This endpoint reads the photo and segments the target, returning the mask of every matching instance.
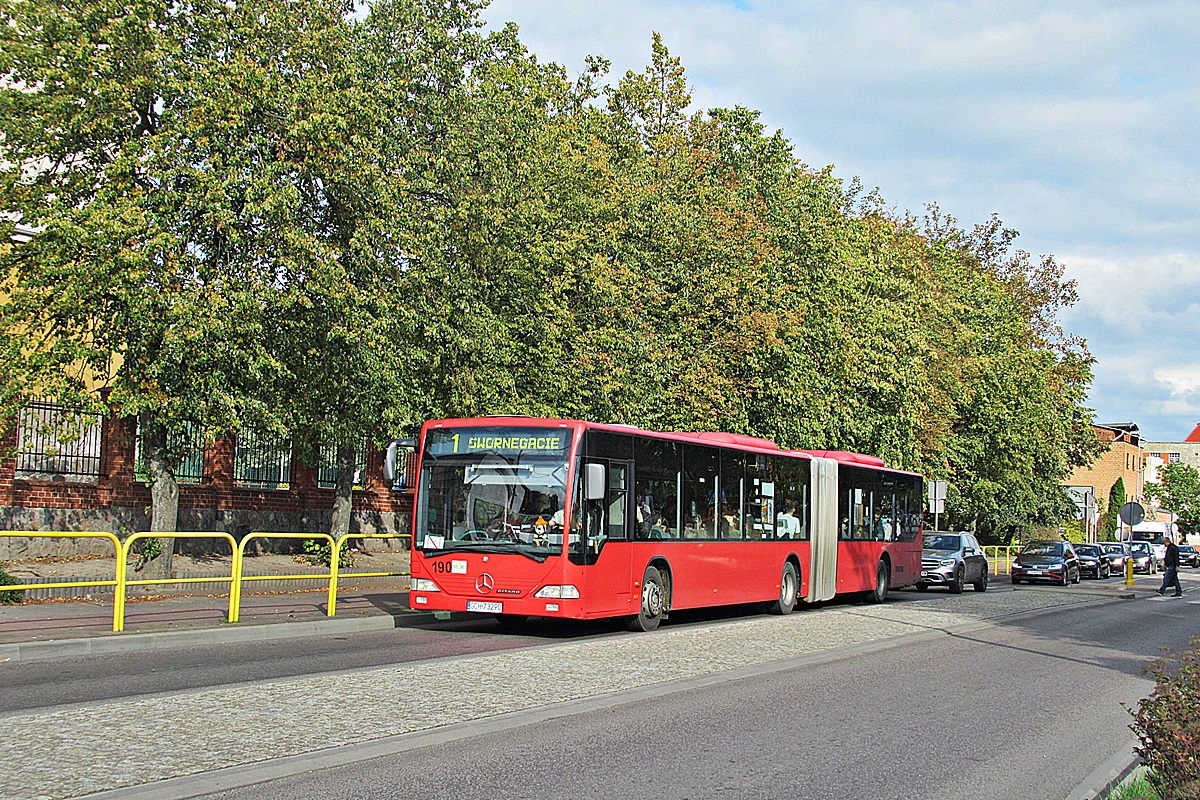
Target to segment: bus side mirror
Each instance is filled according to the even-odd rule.
[[[384,451],[383,474],[383,480],[394,483],[396,479],[398,451],[400,447],[415,449],[416,440],[412,438],[407,438],[403,439],[395,439],[389,442]]]
[[[606,493],[606,469],[603,464],[589,463],[585,465],[584,486],[584,499],[590,501],[603,500]]]

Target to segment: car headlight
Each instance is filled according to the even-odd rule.
[[[952,558],[948,559],[942,559],[939,564],[944,567],[947,566],[952,566],[956,564],[956,560]]]

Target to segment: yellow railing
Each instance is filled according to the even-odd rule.
[[[183,532],[155,533],[141,532],[130,535],[123,544],[122,552],[125,557],[118,557],[116,566],[117,580],[114,601],[117,608],[114,613],[114,631],[121,631],[124,627],[124,613],[127,587],[135,586],[223,582],[229,584],[229,607],[228,618],[231,622],[237,620],[236,597],[240,594],[235,587],[239,585],[240,571],[240,555],[234,538],[226,532]],[[231,573],[228,578],[214,577],[192,578],[166,578],[135,580],[127,580],[128,555],[132,552],[132,545],[138,540],[156,538],[219,538],[229,542],[232,554]]]
[[[110,540],[114,546],[117,563],[122,564],[124,551],[121,543],[117,536],[108,532],[10,531],[0,531],[0,537],[11,538],[21,537],[26,538],[104,538]],[[119,566],[117,570],[118,575],[114,580],[62,582],[47,582],[6,586],[0,587],[0,591],[13,591],[95,586],[100,587],[110,586],[123,587],[119,576],[122,571]],[[114,603],[114,631],[119,631],[123,622],[123,604]],[[113,594],[124,594],[115,590]]]
[[[113,542],[116,556],[116,572],[114,580],[92,581],[48,582],[0,586],[0,591],[19,591],[37,589],[114,586],[113,632],[123,631],[127,590],[129,586],[211,583],[227,583],[229,587],[228,622],[239,622],[243,582],[249,581],[276,580],[327,580],[327,617],[336,614],[336,595],[339,579],[378,577],[406,577],[410,572],[373,572],[341,573],[338,567],[343,547],[349,539],[369,539],[410,538],[411,534],[404,533],[348,534],[335,540],[327,533],[280,533],[254,532],[244,537],[239,544],[227,532],[142,532],[132,534],[122,543],[115,534],[104,532],[78,532],[0,531],[0,538],[68,537],[89,538],[106,538]],[[133,546],[137,541],[152,538],[219,538],[228,542],[231,549],[231,572],[228,577],[166,578],[129,580],[127,564]],[[324,539],[330,546],[330,572],[287,575],[248,576],[243,574],[246,544],[255,538],[288,539]]]
[[[991,569],[992,574],[997,575],[1009,574],[1012,562],[1019,551],[1020,546],[984,546],[983,550]]]

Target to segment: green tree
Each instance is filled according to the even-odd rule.
[[[1119,515],[1120,509],[1125,503],[1127,499],[1123,478],[1119,477],[1110,490],[1105,509],[1099,523],[1099,532],[1104,540],[1113,540],[1121,524]]]
[[[1185,535],[1200,533],[1200,472],[1194,466],[1181,462],[1164,464],[1159,470],[1157,482],[1145,484],[1145,493],[1163,508],[1177,515],[1176,523],[1179,531]]]
[[[3,0],[0,58],[0,208],[41,231],[30,243],[0,253],[6,299],[0,311],[0,342],[7,369],[0,402],[9,414],[29,395],[49,396],[93,410],[138,417],[152,490],[152,531],[176,530],[178,497],[170,435],[193,423],[216,431],[274,417],[258,389],[276,362],[263,344],[264,293],[271,288],[272,241],[260,236],[260,219],[271,216],[277,174],[266,102],[273,86],[235,68],[240,53],[273,46],[272,37],[293,28],[292,43],[308,28],[297,4],[266,8],[261,19],[252,5],[203,2],[182,6],[153,0],[60,2]],[[169,573],[170,545],[150,567],[152,573]],[[321,7],[336,17],[345,8]]]

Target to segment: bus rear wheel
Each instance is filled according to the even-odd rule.
[[[663,581],[659,570],[652,566],[647,568],[642,581],[640,606],[638,614],[631,618],[628,624],[630,630],[638,632],[648,632],[656,629],[664,617],[666,596]]]
[[[871,603],[876,604],[880,604],[886,601],[890,587],[890,571],[886,563],[881,560],[878,565],[877,570],[877,577],[874,589],[866,593],[866,600]]]
[[[795,567],[792,563],[788,562],[784,564],[781,580],[779,598],[768,606],[771,613],[783,615],[790,614],[796,606],[798,594],[799,580]]]

